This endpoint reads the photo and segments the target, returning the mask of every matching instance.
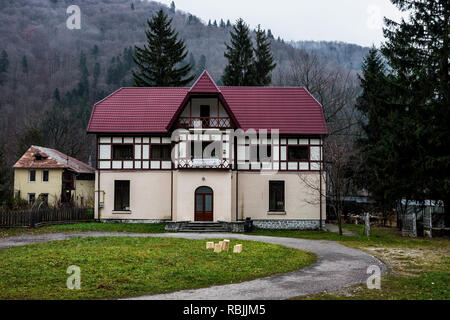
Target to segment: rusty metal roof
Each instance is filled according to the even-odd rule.
[[[95,169],[87,164],[72,157],[66,155],[57,150],[49,148],[34,145],[29,148],[19,160],[14,164],[13,168],[54,168],[69,169],[74,171],[78,173],[94,173]]]

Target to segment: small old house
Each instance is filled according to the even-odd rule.
[[[16,196],[25,200],[32,204],[38,201],[45,202],[51,205],[59,203],[66,204],[75,204],[81,206],[85,206],[91,204],[94,199],[94,192],[95,172],[94,168],[78,160],[53,149],[37,146],[31,146],[17,162],[14,166],[14,192]]]

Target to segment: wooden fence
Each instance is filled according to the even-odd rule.
[[[0,227],[38,227],[44,225],[58,224],[90,221],[94,221],[94,212],[93,208],[72,208],[68,207],[66,208],[34,210],[15,211],[7,212],[0,212]]]

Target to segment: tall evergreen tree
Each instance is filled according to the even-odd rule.
[[[22,72],[27,75],[28,75],[28,64],[27,57],[24,55],[22,59]]]
[[[450,2],[443,0],[426,1],[420,0],[390,0],[401,10],[410,14],[409,18],[398,23],[387,19],[384,34],[387,39],[381,49],[389,64],[393,80],[389,84],[403,100],[400,109],[407,110],[407,119],[409,123],[408,134],[402,144],[409,143],[411,152],[408,156],[408,163],[414,167],[414,177],[410,176],[421,189],[421,193],[416,196],[418,200],[426,198],[444,200],[446,213],[447,225],[450,225],[450,138],[450,107],[450,80],[449,67],[450,45],[449,37],[450,23]]]
[[[242,19],[238,19],[231,32],[230,31],[231,39],[231,45],[226,44],[226,51],[223,55],[227,58],[228,62],[225,68],[223,77],[222,78],[224,85],[229,86],[246,86],[255,85],[255,81],[254,60],[252,43],[249,28]]]
[[[9,61],[7,52],[4,50],[3,50],[0,55],[0,85],[3,84],[4,80],[4,74],[8,72],[9,65]]]
[[[171,24],[172,20],[161,10],[147,22],[149,28],[146,32],[147,40],[147,44],[142,48],[136,46],[134,59],[139,71],[133,71],[133,75],[135,86],[183,86],[192,81],[193,76],[187,77],[192,67],[188,64],[179,67],[188,54],[184,41],[178,38],[178,33],[171,28]]]
[[[220,22],[219,26],[222,28],[225,28],[226,27],[225,23],[223,19],[221,19]]]
[[[366,188],[377,202],[383,209],[393,207],[398,195],[393,193],[397,184],[392,181],[394,177],[389,173],[393,171],[388,168],[398,159],[393,157],[395,145],[384,143],[392,137],[393,133],[385,130],[380,130],[381,127],[395,129],[400,127],[402,123],[387,123],[395,120],[390,117],[391,110],[390,97],[390,93],[386,85],[387,79],[384,62],[378,50],[374,47],[372,47],[362,63],[362,76],[359,77],[362,94],[357,100],[356,107],[362,115],[361,126],[363,136],[357,140],[357,145],[361,152],[363,159],[363,167],[359,169],[362,178],[360,182],[360,187]],[[391,155],[386,158],[386,154]]]
[[[255,76],[255,84],[261,86],[271,85],[271,72],[276,66],[271,50],[271,43],[266,34],[261,28],[259,24],[255,31],[256,37],[256,46],[254,50],[255,56],[254,66]]]
[[[173,0],[170,5],[170,11],[171,13],[175,13],[176,12],[176,8],[175,3]]]
[[[8,195],[8,181],[9,179],[7,170],[8,170],[6,163],[5,154],[5,147],[4,145],[0,145],[0,207],[6,199]]]

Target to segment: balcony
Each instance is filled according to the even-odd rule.
[[[226,128],[231,128],[231,122],[229,117],[180,117],[177,123],[177,128],[182,128],[186,129],[193,128],[223,128],[228,129]]]
[[[205,159],[199,158],[201,159],[179,159],[178,162],[178,169],[200,169],[198,168],[207,169],[231,169],[231,165],[229,160],[227,159],[223,159],[213,158]]]

